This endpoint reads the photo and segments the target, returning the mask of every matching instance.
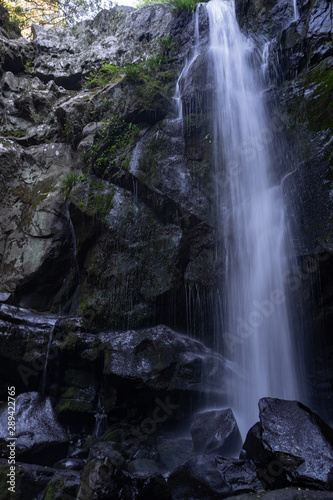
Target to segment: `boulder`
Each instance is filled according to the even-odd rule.
[[[219,369],[224,372],[229,371],[223,358],[206,347],[200,342],[175,332],[165,326],[158,326],[153,328],[137,331],[104,333],[99,335],[104,351],[104,375],[115,375],[124,379],[134,379],[141,380],[148,388],[187,391],[211,391],[224,393],[225,389],[220,380],[216,380],[215,374]]]
[[[80,472],[72,470],[66,470],[24,463],[17,463],[16,472],[16,481],[15,494],[7,490],[8,470],[8,461],[0,458],[0,495],[2,500],[10,500],[13,498],[28,500],[33,500],[45,498],[51,498],[54,500],[75,500],[80,480]]]
[[[240,460],[207,455],[203,456],[199,455],[191,458],[172,472],[169,478],[168,483],[172,492],[172,500],[183,500],[186,498],[193,500],[204,500],[223,499],[239,493],[254,492],[262,489],[261,483],[257,475],[257,470],[255,464],[249,460]]]
[[[331,475],[333,468],[333,431],[321,418],[299,402],[268,398],[264,398],[259,401],[259,413],[260,423],[254,425],[250,430],[243,446],[247,458],[260,462],[268,468],[266,475],[267,486],[274,482],[273,479],[285,475],[293,485],[310,487],[320,489],[331,489]]]
[[[238,454],[242,444],[241,436],[235,418],[231,409],[219,410],[207,411],[197,414],[193,419],[191,427],[191,433],[195,451],[200,454],[218,454],[227,457],[234,457]]]
[[[80,488],[77,497],[78,500],[110,498],[121,498],[121,500],[140,500],[158,498],[161,500],[170,500],[170,496],[168,486],[165,480],[161,474],[154,472],[142,472],[134,474],[117,469],[106,459],[95,459],[87,463],[81,474]]]
[[[267,492],[258,492],[255,496],[252,494],[244,494],[244,495],[228,497],[227,500],[253,500],[257,498],[268,500],[328,500],[333,499],[333,493],[329,492],[317,491],[312,491],[308,489],[294,488],[286,488]]]
[[[57,421],[49,398],[44,398],[39,394],[34,392],[20,394],[16,399],[15,406],[15,446],[17,459],[29,463],[34,463],[50,466],[66,456],[68,448],[68,440],[65,432]],[[1,449],[3,453],[8,453],[8,442],[11,442],[8,433],[8,405],[2,405],[0,412],[0,437]]]
[[[141,458],[133,460],[126,465],[126,469],[129,473],[136,474],[148,473],[150,474],[154,473],[159,472],[159,468],[157,463],[154,460]]]
[[[158,442],[156,447],[158,454],[159,461],[164,469],[168,471],[173,471],[177,467],[194,455],[194,450],[193,443],[191,439],[178,437],[179,438],[168,439],[163,436]]]

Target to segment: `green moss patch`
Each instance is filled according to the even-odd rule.
[[[324,60],[314,68],[300,74],[298,78],[294,80],[293,84],[296,90],[289,104],[289,113],[296,122],[306,122],[312,131],[330,130],[333,131],[333,57],[329,57]]]

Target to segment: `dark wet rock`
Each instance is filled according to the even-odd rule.
[[[267,1],[263,0],[236,0],[236,11],[241,27],[246,28],[246,30],[256,35],[260,33],[270,36],[274,36],[289,25],[293,20],[294,16],[293,3],[288,0]]]
[[[231,409],[221,410],[205,411],[194,416],[191,427],[191,433],[195,451],[199,454],[213,454],[228,457],[235,457],[238,453],[241,447],[242,442],[240,433],[235,418]]]
[[[297,23],[293,23],[277,35],[270,48],[270,52],[272,56],[271,62],[275,61],[276,66],[282,72],[280,77],[290,79],[295,78],[299,73],[305,69],[316,65],[325,58],[333,54],[331,5],[325,0],[317,0],[314,2],[308,3],[302,11],[300,19]]]
[[[40,498],[47,498],[47,495],[52,495],[51,498],[60,500],[76,498],[76,495],[80,480],[80,475],[78,471],[62,470],[54,468],[24,463],[17,462],[16,473],[16,494],[18,499],[33,500]],[[8,460],[0,459],[1,498],[8,500],[13,497],[12,493],[8,492],[6,483],[8,479]]]
[[[94,460],[87,464],[81,475],[80,487],[77,498],[79,500],[84,500],[87,498],[118,498],[122,500],[143,500],[149,498],[158,498],[162,500],[171,500],[168,486],[162,475],[157,473],[147,473],[132,474],[119,470],[114,469],[109,461]]]
[[[262,490],[262,486],[257,475],[257,470],[253,462],[249,460],[239,460],[206,455],[193,457],[173,471],[168,479],[168,483],[171,488],[173,500],[182,500],[186,498],[207,500],[227,498],[238,493]]]
[[[228,500],[253,500],[257,498],[268,500],[329,500],[333,498],[333,492],[313,491],[308,489],[298,488],[284,488],[284,489],[266,492],[256,492],[256,494],[244,494],[244,495],[228,497]]]
[[[89,452],[88,461],[99,459],[105,459],[109,460],[112,465],[116,467],[124,466],[125,462],[128,457],[128,454],[122,443],[112,442],[98,442],[91,447]]]
[[[37,463],[43,465],[52,465],[60,459],[66,456],[68,448],[68,439],[65,432],[57,421],[50,402],[49,398],[43,398],[39,393],[22,393],[17,397],[15,402],[16,416],[15,442],[17,458],[28,463]],[[0,418],[1,422],[1,446],[3,453],[8,453],[7,445],[8,443],[8,421],[7,406],[1,410]]]
[[[333,465],[333,430],[317,415],[300,403],[293,401],[288,401],[270,398],[264,398],[259,401],[259,412],[260,422],[250,429],[243,447],[246,452],[247,458],[258,461],[267,466],[271,465],[273,473],[270,474],[272,480],[286,474],[290,482],[294,485],[323,489],[331,489],[330,476]]]
[[[223,369],[224,360],[197,341],[176,333],[164,326],[160,326],[150,329],[121,333],[99,334],[105,355],[104,373],[116,375],[125,379],[140,379],[146,386],[161,389],[188,391],[203,391],[212,390],[224,393],[224,389],[214,376],[214,370]]]
[[[145,459],[143,458],[141,459],[137,459],[133,460],[126,465],[126,469],[129,473],[136,474],[146,473],[150,474],[154,473],[159,472],[159,468],[158,464],[154,461],[149,459]]]
[[[158,454],[159,461],[164,469],[168,471],[173,471],[177,467],[194,455],[194,449],[192,440],[188,438],[184,438],[180,437],[171,439],[163,438],[157,443],[156,447]]]
[[[31,43],[26,39],[22,37],[17,39],[9,39],[3,31],[0,34],[0,38],[1,44],[0,48],[1,60],[1,65],[0,70],[2,74],[2,72],[11,71],[15,74],[24,70],[24,66],[27,62],[32,60],[36,54],[35,49]]]

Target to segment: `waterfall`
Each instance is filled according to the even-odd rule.
[[[241,32],[236,21],[234,0],[211,0],[207,5],[210,27],[210,53],[215,72],[214,121],[214,157],[217,179],[222,179],[216,188],[217,214],[220,235],[226,251],[226,274],[225,283],[221,285],[224,296],[224,309],[223,326],[217,334],[223,337],[225,353],[236,364],[239,377],[229,381],[230,398],[228,402],[235,412],[243,438],[251,425],[258,420],[258,399],[267,396],[291,399],[300,399],[296,361],[297,357],[293,343],[289,307],[283,278],[288,271],[289,242],[286,236],[286,216],[281,185],[275,180],[277,176],[274,172],[274,137],[270,129],[257,76],[258,70],[251,66],[251,47]]]

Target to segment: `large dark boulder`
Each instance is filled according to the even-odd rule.
[[[108,460],[95,459],[87,463],[81,475],[80,488],[77,497],[78,500],[95,499],[107,499],[136,500],[142,500],[159,498],[159,500],[170,500],[170,495],[168,486],[165,479],[161,474],[154,472],[129,473],[115,468]]]
[[[7,475],[9,470],[7,460],[0,458],[0,496],[2,500],[22,499],[27,500],[32,500],[48,498],[52,498],[52,500],[75,500],[80,480],[80,472],[73,470],[67,470],[56,468],[24,463],[16,463],[16,480],[15,493],[8,491],[7,486],[8,477]]]
[[[301,486],[307,486],[320,489],[331,489],[331,476],[333,468],[333,431],[321,418],[299,402],[268,398],[264,398],[259,401],[259,411],[260,423],[255,424],[248,433],[244,446],[247,458],[258,461],[265,465],[267,469],[262,475],[267,487],[271,487],[275,483],[274,479],[285,477],[294,485]]]
[[[191,431],[195,451],[198,453],[218,454],[227,457],[236,456],[240,449],[242,442],[240,433],[235,418],[231,409],[217,410],[198,413],[193,419]]]
[[[237,496],[230,497],[226,500],[253,500],[256,498],[267,500],[328,500],[333,499],[333,493],[329,492],[317,491],[312,491],[308,489],[294,488],[282,488],[284,489],[270,491],[266,492],[261,492],[255,495],[251,494],[248,494]]]
[[[220,457],[218,456],[201,456],[193,457],[173,471],[169,478],[168,483],[172,492],[172,500],[179,500],[189,499],[194,500],[206,500],[223,499],[236,494],[257,491],[263,489],[257,475],[257,470],[253,462],[249,460],[240,460]]]
[[[64,430],[57,421],[49,398],[43,398],[40,394],[33,392],[21,394],[16,398],[15,405],[15,436],[8,436],[8,409],[7,404],[2,405],[0,412],[0,441],[1,451],[7,455],[9,452],[8,444],[12,444],[11,437],[18,438],[13,442],[15,445],[15,451],[17,459],[29,463],[33,463],[50,466],[66,456],[68,448],[68,439]]]
[[[224,359],[206,347],[200,342],[183,335],[177,333],[162,325],[156,327],[139,331],[117,332],[99,334],[104,354],[104,375],[115,375],[122,378],[140,381],[148,387],[159,389],[190,391],[206,391],[210,390],[223,393],[227,388],[216,379],[217,370],[228,371]]]

